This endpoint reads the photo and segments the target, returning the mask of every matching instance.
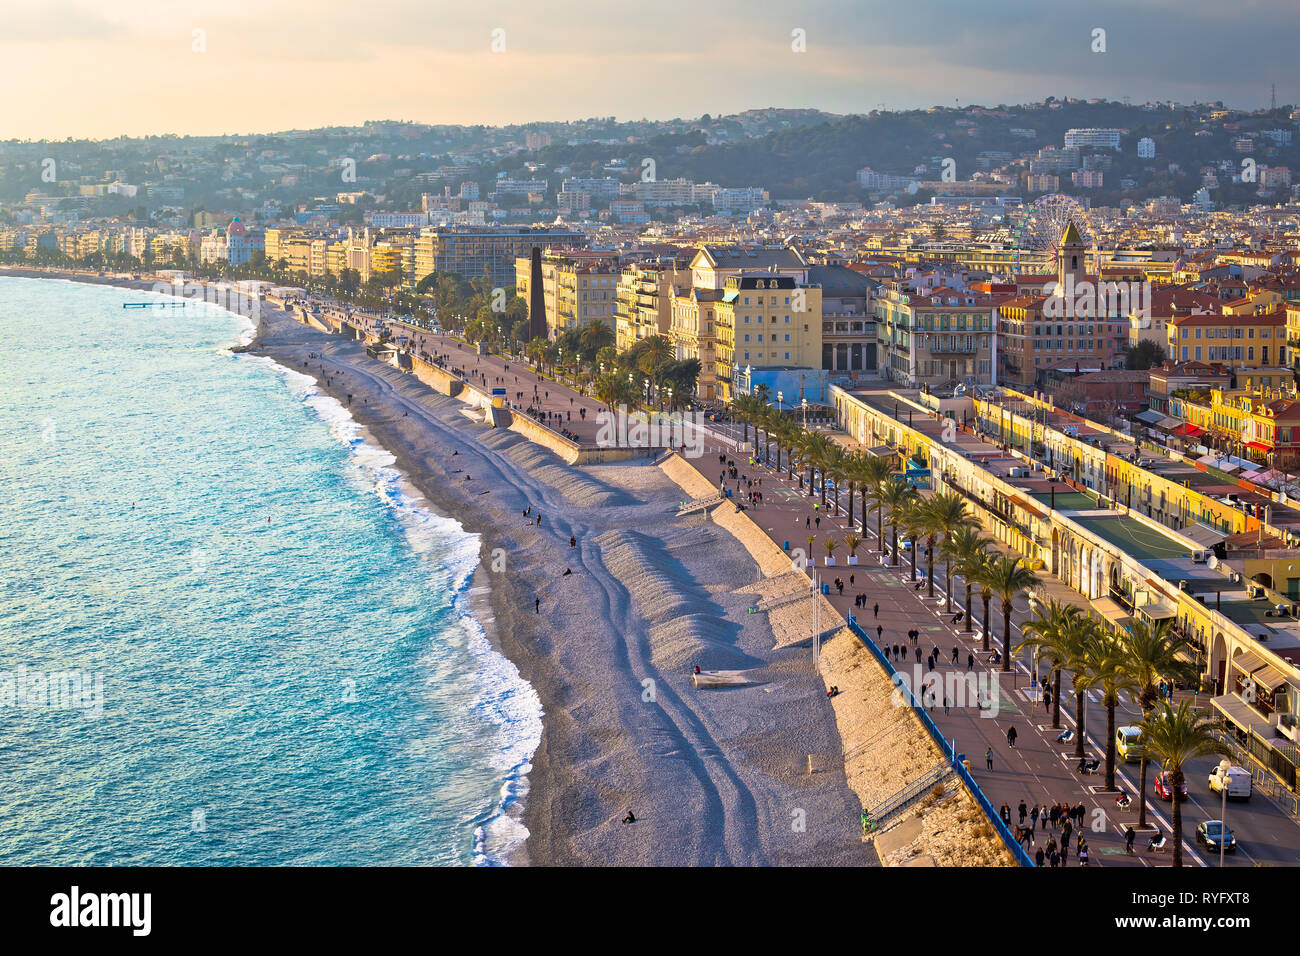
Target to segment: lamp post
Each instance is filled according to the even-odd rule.
[[[803,426],[806,431],[807,425],[807,413],[808,403],[805,397],[804,399],[801,399],[801,404],[803,416]]]
[[[1226,801],[1228,786],[1227,774],[1232,765],[1225,757],[1218,766],[1221,773],[1221,815],[1220,819],[1221,829],[1219,839],[1219,867],[1224,867],[1224,857],[1226,826]],[[1175,799],[1179,795],[1175,794]]]

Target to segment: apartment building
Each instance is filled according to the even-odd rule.
[[[516,280],[518,259],[530,257],[533,247],[578,249],[587,247],[587,239],[584,234],[567,228],[527,227],[467,227],[453,226],[425,228],[414,241],[414,268],[416,281],[434,272],[454,272],[471,279],[486,276],[497,286],[506,287]]]
[[[808,270],[809,284],[820,288],[822,308],[822,352],[820,367],[834,374],[876,371],[876,320],[874,309],[874,293],[880,283],[842,265],[813,265]]]
[[[548,250],[541,256],[541,276],[547,335],[552,339],[565,330],[583,327],[593,321],[599,321],[615,329],[618,298],[618,285],[622,274],[619,253],[578,250]],[[531,256],[516,259],[514,280],[516,294],[529,303],[531,292]]]
[[[1092,371],[1110,369],[1122,364],[1130,332],[1131,318],[1135,304],[1126,284],[1123,297],[1102,293],[1104,285],[1086,271],[1087,248],[1074,224],[1069,222],[1058,246],[1055,279],[1040,290],[1023,290],[1014,297],[1001,303],[998,309],[999,341],[998,373],[1000,382],[1023,386],[1036,385],[1042,370],[1068,367]]]
[[[885,283],[876,298],[878,364],[880,372],[886,379],[916,387],[944,388],[959,384],[996,384],[997,308],[1007,297],[944,287],[919,292],[905,282]]]
[[[618,280],[615,315],[616,349],[620,352],[627,350],[635,342],[653,335],[669,335],[672,322],[672,309],[671,302],[674,289],[689,282],[689,275],[685,261],[670,258],[634,264],[624,268]]]
[[[774,272],[741,272],[726,276],[722,297],[716,308],[717,352],[715,369],[720,401],[730,402],[738,391],[749,391],[749,386],[737,384],[738,371],[744,369],[746,378],[753,378],[753,372],[795,369],[820,370],[822,355],[822,295],[820,287],[799,284],[795,277]]]
[[[1171,318],[1167,323],[1166,355],[1178,361],[1219,362],[1233,368],[1258,368],[1279,365],[1285,361],[1286,313],[1282,308],[1272,312],[1247,315],[1195,314]]]
[[[718,400],[717,365],[717,312],[723,293],[720,289],[696,287],[688,283],[683,287],[674,289],[670,297],[670,319],[669,336],[673,344],[676,360],[695,359],[699,361],[701,370],[697,380],[696,396],[702,401],[714,401]]]

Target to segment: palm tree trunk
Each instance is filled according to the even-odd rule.
[[[897,528],[891,526],[892,541],[891,562],[891,566],[897,567],[899,563],[898,548],[898,537]]]
[[[877,511],[877,544],[883,552],[883,508]],[[866,529],[865,524],[866,516],[864,511],[863,530],[863,535],[866,536]]]
[[[913,536],[910,549],[911,569],[911,581],[914,582],[917,580],[917,558],[916,549],[917,543],[915,534]]]
[[[965,613],[964,632],[968,634],[972,632],[973,627],[971,610],[972,600],[972,586],[968,580],[965,586],[966,593],[965,598]]]
[[[1145,828],[1146,824],[1146,811],[1147,807],[1146,800],[1147,760],[1144,755],[1140,762],[1139,810],[1139,815],[1138,828]]]
[[[1054,686],[1053,693],[1053,716],[1052,729],[1061,729],[1060,710],[1061,682],[1062,676],[1059,661],[1053,661],[1054,672],[1053,677]]]
[[[849,482],[849,498],[847,514],[847,519],[851,527],[852,526],[853,520],[853,511],[855,491],[856,490],[854,482]]]
[[[1170,774],[1170,781],[1173,786],[1172,803],[1172,834],[1173,838],[1172,861],[1172,866],[1176,868],[1182,868],[1182,811],[1180,793],[1184,779],[1181,766],[1176,766]]]
[[[952,609],[952,601],[951,588],[952,580],[951,561],[949,558],[945,564],[945,585],[946,607],[946,613],[951,613]]]
[[[1076,684],[1074,691],[1076,702],[1076,730],[1075,757],[1082,759],[1084,755],[1085,719],[1085,697]]]
[[[990,649],[990,627],[989,620],[990,616],[989,611],[991,598],[991,594],[982,594],[983,609],[982,630],[982,650],[987,653]]]
[[[1004,626],[1001,672],[1010,672],[1011,649],[1010,632],[1012,601],[1003,599],[1003,620]]]
[[[1115,791],[1115,718],[1116,702],[1115,695],[1108,693],[1106,697],[1107,717],[1106,777],[1106,791]]]
[[[934,549],[934,539],[932,536],[927,538],[927,596],[933,598],[934,596],[934,576],[933,571],[934,557],[933,553]]]

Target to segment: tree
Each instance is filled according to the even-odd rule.
[[[994,556],[985,567],[984,580],[989,586],[992,593],[1001,599],[1003,616],[1003,645],[1001,671],[1009,673],[1012,650],[1010,630],[1013,601],[1034,586],[1038,581],[1037,576],[1023,565],[1019,557],[998,554]]]
[[[1022,641],[1014,650],[1018,654],[1027,647],[1036,649],[1040,657],[1047,656],[1051,662],[1051,679],[1053,686],[1052,729],[1060,729],[1060,707],[1062,666],[1065,661],[1072,658],[1073,651],[1068,642],[1069,628],[1082,613],[1077,606],[1049,598],[1046,604],[1039,604],[1033,618],[1021,627]]]
[[[1190,681],[1197,677],[1196,666],[1182,656],[1187,640],[1175,636],[1168,620],[1160,620],[1151,625],[1143,619],[1131,625],[1126,643],[1127,656],[1126,666],[1137,689],[1138,701],[1145,718],[1149,716],[1160,697],[1159,685],[1163,680]],[[1139,827],[1146,827],[1146,790],[1148,759],[1144,749],[1140,767],[1139,808]]]
[[[959,530],[978,527],[978,521],[970,514],[966,501],[960,496],[952,492],[943,492],[929,499],[924,509],[927,527],[930,533],[927,558],[929,582],[929,593],[933,597],[933,581],[934,545],[946,541]],[[951,591],[952,553],[945,550],[945,567],[946,611],[951,612],[952,606]]]
[[[918,499],[917,490],[901,479],[886,479],[880,498],[880,508],[889,512],[889,532],[892,538],[893,544],[889,561],[893,567],[898,567],[898,528],[906,527],[907,513]]]
[[[1098,631],[1087,647],[1083,661],[1083,671],[1077,684],[1084,690],[1095,688],[1100,689],[1107,716],[1106,745],[1106,774],[1105,791],[1115,792],[1115,712],[1122,694],[1136,695],[1137,685],[1128,666],[1128,653],[1119,635]]]
[[[1154,366],[1159,365],[1165,361],[1166,355],[1163,347],[1154,341],[1148,340],[1142,340],[1136,345],[1129,347],[1126,354],[1125,367],[1130,370],[1148,370]]]
[[[1191,761],[1206,756],[1229,756],[1229,749],[1216,738],[1212,718],[1198,714],[1193,708],[1191,700],[1183,700],[1176,709],[1167,702],[1163,702],[1143,719],[1141,726],[1144,751],[1162,766],[1172,790],[1172,823],[1173,841],[1172,866],[1182,867],[1182,807],[1181,790],[1185,783],[1184,766]]]
[[[959,528],[945,540],[944,550],[950,564],[949,577],[949,590],[951,585],[951,575],[954,571],[963,578],[965,584],[964,631],[970,634],[973,628],[972,617],[972,597],[973,583],[988,554],[989,542],[982,536],[977,527],[972,525]]]

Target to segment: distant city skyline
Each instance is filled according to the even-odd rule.
[[[904,19],[890,3],[817,0],[798,6],[766,0],[699,7],[677,0],[644,7],[565,0],[537,4],[490,2],[436,8],[413,0],[374,0],[365,4],[287,0],[270,10],[251,0],[215,4],[128,0],[105,10],[87,0],[58,0],[6,11],[0,49],[17,89],[0,107],[0,139],[106,138],[155,134],[208,135],[260,133],[398,119],[433,124],[498,125],[615,116],[621,120],[685,118],[771,106],[848,113],[979,103],[988,106],[1038,101],[1048,96],[1193,102],[1221,100],[1242,110],[1268,106],[1274,83],[1279,105],[1300,102],[1300,73],[1289,46],[1300,27],[1300,8],[1275,0],[1231,7],[1202,0],[1153,0],[1136,9],[1112,0],[1030,15],[1018,1],[987,0],[976,7],[956,0],[913,0]]]

